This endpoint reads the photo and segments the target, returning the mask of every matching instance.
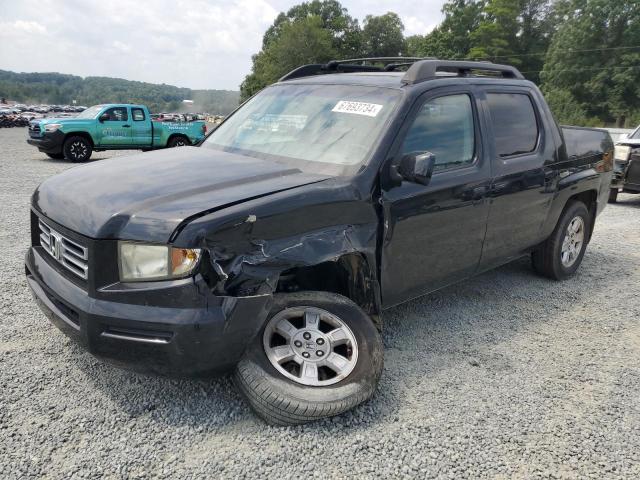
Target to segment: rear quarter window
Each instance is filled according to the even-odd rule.
[[[501,157],[506,157],[533,152],[536,148],[538,140],[539,132],[536,115],[532,101],[528,94],[520,93],[488,93],[487,97],[495,138],[496,152]]]

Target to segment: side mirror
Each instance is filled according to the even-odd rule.
[[[101,123],[110,119],[110,117],[108,113],[104,113],[100,115],[99,120]]]
[[[435,166],[436,156],[430,152],[413,152],[403,156],[396,168],[397,173],[401,178],[410,182],[426,185],[430,182]]]

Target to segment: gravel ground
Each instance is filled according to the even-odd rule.
[[[153,477],[296,478],[300,477],[423,478],[549,478],[638,478],[640,474],[640,301],[640,196],[621,195],[618,205],[609,205],[599,221],[578,276],[561,284],[535,277],[525,259],[389,311],[385,318],[386,364],[379,391],[372,401],[340,417],[303,427],[277,428],[267,426],[253,416],[227,379],[196,381],[143,376],[104,365],[76,346],[47,322],[31,299],[24,278],[22,260],[28,245],[28,199],[39,181],[72,165],[49,159],[24,143],[26,129],[0,130],[1,268],[0,367],[0,478],[70,477],[144,478]],[[113,154],[99,153],[96,160]]]

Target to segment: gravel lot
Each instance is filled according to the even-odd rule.
[[[640,478],[640,196],[621,195],[619,205],[609,205],[600,219],[578,276],[559,284],[536,277],[525,259],[389,311],[385,318],[386,363],[380,388],[373,400],[351,412],[328,421],[295,428],[270,428],[254,417],[226,378],[203,381],[142,376],[99,363],[51,326],[32,301],[24,279],[23,257],[28,245],[29,198],[34,188],[45,178],[72,166],[67,162],[50,160],[25,143],[26,128],[0,130],[1,268],[0,367],[0,478],[50,477],[135,478],[159,477],[290,478],[306,477],[417,478],[537,478]],[[113,154],[98,153],[96,160]]]

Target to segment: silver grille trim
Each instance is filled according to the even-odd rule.
[[[44,250],[68,270],[86,281],[88,274],[88,249],[64,236],[47,225],[41,220],[39,220],[40,236],[40,243]]]

